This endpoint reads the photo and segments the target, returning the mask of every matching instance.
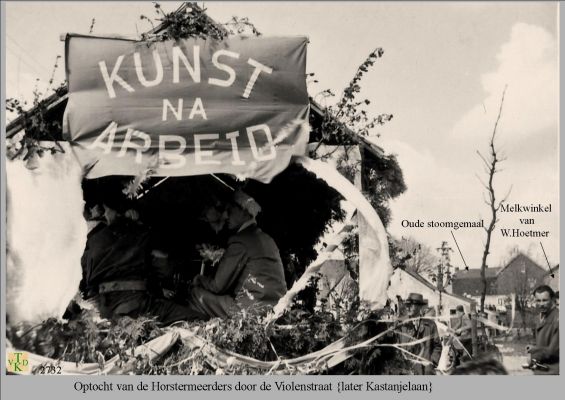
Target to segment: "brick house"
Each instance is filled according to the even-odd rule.
[[[525,255],[520,253],[515,257],[503,268],[498,272],[496,281],[497,293],[508,295],[512,293],[521,294],[532,293],[536,286],[543,284],[548,271],[536,263]]]
[[[487,290],[485,301],[485,305],[494,305],[499,309],[504,308],[506,301],[512,294],[522,296],[529,294],[534,290],[536,286],[542,284],[546,278],[548,271],[536,263],[531,258],[520,252],[503,267],[491,268],[486,268]],[[480,273],[480,269],[469,269],[468,271],[462,270],[456,271],[453,277],[452,287],[453,293],[464,296],[470,297],[480,301],[482,289],[482,285]]]
[[[480,273],[480,269],[469,269],[468,271],[464,270],[456,270],[453,276],[452,285],[452,292],[455,294],[471,298],[479,302],[482,290],[482,285]],[[499,295],[497,292],[497,274],[502,270],[502,267],[495,268],[486,268],[487,290],[485,304],[497,306],[499,308],[504,306],[506,295]]]

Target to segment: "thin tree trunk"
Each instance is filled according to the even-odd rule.
[[[479,153],[486,166],[489,179],[488,180],[488,185],[484,185],[488,194],[488,200],[486,201],[490,208],[491,214],[491,220],[486,231],[486,241],[481,263],[481,275],[482,288],[480,302],[480,311],[484,312],[485,300],[488,288],[488,285],[486,277],[487,259],[490,252],[491,238],[497,222],[497,212],[502,202],[506,200],[508,193],[497,205],[494,186],[494,177],[497,171],[497,164],[504,160],[498,157],[497,150],[495,149],[494,142],[499,121],[501,116],[506,89],[505,86],[501,100],[498,114],[490,141],[490,152],[488,161]]]
[[[497,210],[495,206],[495,196],[494,189],[492,184],[495,171],[495,167],[497,162],[496,155],[494,152],[494,147],[492,147],[494,155],[491,172],[489,179],[489,186],[491,213],[491,221],[487,229],[487,235],[486,242],[482,258],[481,267],[481,275],[482,287],[480,305],[480,311],[483,312],[487,290],[486,267],[487,269],[487,258],[490,252],[490,245],[492,234],[494,230],[496,223],[496,216]],[[491,140],[491,147],[493,143]]]

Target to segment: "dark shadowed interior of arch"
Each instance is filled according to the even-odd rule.
[[[297,164],[291,164],[287,169],[278,175],[268,185],[249,179],[241,183],[228,175],[207,175],[186,177],[150,178],[144,185],[144,194],[139,198],[131,201],[128,206],[138,211],[141,222],[151,229],[151,248],[160,250],[168,255],[169,264],[182,281],[187,280],[200,272],[201,258],[196,246],[205,243],[221,245],[227,234],[217,236],[202,218],[203,209],[212,202],[229,198],[233,188],[241,188],[261,205],[262,210],[257,219],[259,226],[274,239],[278,246],[283,262],[288,287],[301,276],[305,269],[317,256],[315,246],[332,221],[344,219],[344,213],[340,206],[341,195],[323,181]],[[82,184],[86,208],[98,204],[109,194],[120,196],[125,184],[133,177],[121,176],[111,176],[90,180],[84,180]]]

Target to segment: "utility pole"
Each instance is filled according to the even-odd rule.
[[[435,249],[440,253],[440,260],[436,267],[436,271],[431,271],[431,280],[435,283],[439,293],[439,303],[438,307],[439,315],[443,314],[442,313],[442,293],[445,289],[451,282],[452,278],[451,269],[452,265],[450,263],[450,252],[454,251],[449,247],[447,242],[443,241],[440,247]]]

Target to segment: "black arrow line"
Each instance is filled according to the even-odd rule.
[[[451,229],[451,234],[455,242],[461,257],[464,263],[466,270],[468,271],[469,269],[463,256],[459,246],[455,237],[452,230]]]
[[[550,272],[550,276],[553,278],[555,277],[550,265],[550,264],[546,255],[542,242],[540,242],[540,245],[544,254]]]

